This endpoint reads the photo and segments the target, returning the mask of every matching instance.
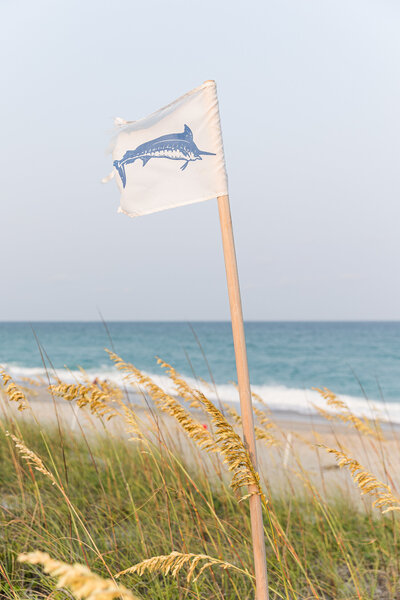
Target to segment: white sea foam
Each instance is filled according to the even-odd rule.
[[[316,413],[313,404],[326,408],[325,403],[317,391],[309,389],[290,388],[282,385],[253,385],[252,390],[262,398],[272,411],[290,411],[305,415],[311,415]],[[400,423],[400,402],[389,402],[385,403],[375,400],[367,400],[361,397],[342,395],[337,396],[346,402],[351,410],[357,415],[377,418],[383,421],[391,421],[395,423]],[[58,369],[46,372],[43,368],[35,367],[26,367],[2,364],[2,366],[18,383],[23,377],[34,378],[41,377],[47,382],[48,376],[53,382],[58,375],[63,381],[71,383],[82,380],[82,373],[77,370]],[[220,384],[216,385],[196,380],[190,377],[185,377],[186,381],[193,387],[199,389],[214,402],[228,402],[239,403],[239,396],[236,387],[230,384]],[[115,369],[110,369],[108,364],[99,370],[87,370],[86,374],[93,380],[107,380],[121,386],[127,384],[122,373]],[[147,373],[157,385],[172,395],[176,395],[176,390],[171,380],[165,375],[161,374]]]

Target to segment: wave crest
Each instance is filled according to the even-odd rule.
[[[319,393],[311,389],[290,388],[283,385],[253,385],[252,390],[262,398],[265,403],[272,411],[292,412],[305,416],[318,414],[311,404],[314,404],[327,408]],[[361,397],[338,394],[338,398],[343,399],[357,416],[364,416],[394,423],[400,423],[400,402],[385,403],[377,400],[367,400]],[[70,383],[82,380],[82,373],[78,370],[58,369],[54,371],[47,371],[43,368],[37,367],[26,367],[9,364],[3,364],[3,368],[13,377],[16,382],[22,382],[24,377],[31,378],[42,378],[47,382],[48,376],[52,381],[57,376],[64,381]],[[196,380],[191,377],[184,377],[191,387],[201,390],[213,403],[224,402],[239,403],[239,393],[233,384],[215,384]],[[122,375],[117,369],[110,369],[109,364],[98,370],[90,369],[84,372],[92,379],[107,380],[120,386],[127,384]],[[177,395],[175,387],[168,376],[157,373],[143,372],[152,378],[154,382],[171,395]]]

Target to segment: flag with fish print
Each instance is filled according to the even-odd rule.
[[[208,81],[147,117],[134,121],[116,120],[116,132],[112,146],[113,171],[102,182],[115,178],[121,193],[119,212],[135,217],[167,209],[203,201],[227,194],[228,190],[219,114],[216,86],[214,81]]]

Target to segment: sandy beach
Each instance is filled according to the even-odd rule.
[[[389,470],[392,487],[400,489],[400,426],[389,423],[380,423],[383,440],[376,439],[362,435],[351,426],[337,421],[329,421],[316,414],[305,415],[291,411],[275,411],[266,413],[272,425],[270,431],[277,443],[272,445],[261,440],[257,442],[260,475],[266,486],[277,495],[298,492],[303,489],[302,472],[306,473],[318,490],[325,495],[343,495],[351,498],[358,505],[362,505],[362,498],[346,470],[339,469],[334,458],[322,446],[339,449],[358,460],[365,468],[383,481],[387,480]],[[108,421],[92,415],[87,408],[78,408],[75,403],[52,397],[45,387],[32,388],[32,396],[27,410],[19,411],[14,403],[8,401],[2,393],[1,412],[6,423],[10,418],[51,428],[59,425],[65,434],[78,436],[102,436],[106,430],[108,434],[127,439],[129,435],[123,419],[114,418]],[[129,392],[129,402],[134,411],[144,435],[166,444],[189,464],[196,465],[199,450],[187,436],[175,419],[157,409],[151,400],[133,392]],[[192,416],[206,428],[210,428],[209,418],[202,411],[190,409]],[[213,456],[201,451],[204,461],[213,460]],[[238,405],[230,404],[236,410]],[[241,435],[241,427],[236,429]]]

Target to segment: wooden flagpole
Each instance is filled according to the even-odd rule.
[[[247,358],[242,310],[237,265],[229,201],[229,195],[218,196],[218,205],[228,290],[238,382],[244,440],[254,466],[257,471],[257,457],[251,394]],[[259,494],[252,494],[249,499],[256,584],[256,600],[268,600],[268,587],[266,557],[262,513],[261,499]],[[250,492],[255,491],[249,488]]]

